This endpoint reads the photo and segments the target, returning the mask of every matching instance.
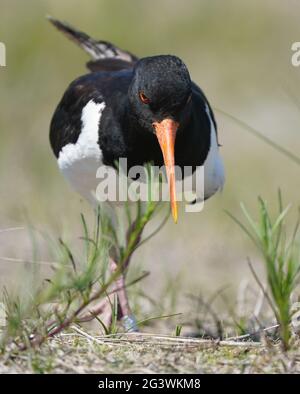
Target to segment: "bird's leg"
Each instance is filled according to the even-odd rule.
[[[105,326],[109,326],[112,321],[112,308],[111,306],[113,301],[112,296],[113,294],[117,294],[119,310],[118,318],[123,321],[123,326],[127,332],[134,331],[138,331],[135,317],[131,310],[126,289],[125,279],[133,252],[139,243],[141,239],[143,228],[132,239],[132,235],[136,227],[136,221],[134,221],[127,231],[126,238],[127,246],[130,250],[122,265],[120,274],[113,284],[108,296],[90,309],[87,314],[80,316],[79,321],[82,322],[92,321],[97,315],[102,315],[101,319]],[[115,260],[117,260],[115,250],[112,250],[110,259],[109,260],[109,269],[113,275],[119,268],[119,266]]]
[[[120,275],[116,280],[114,285],[117,293],[119,309],[119,313],[118,317],[123,321],[123,325],[126,331],[132,332],[137,330],[136,320],[131,310],[126,289],[125,278],[125,271],[122,266],[122,271]],[[112,273],[117,271],[119,267],[117,263],[114,260],[110,259],[110,269]]]
[[[129,247],[129,243],[131,243],[129,252],[126,258],[122,264],[121,271],[119,276],[114,283],[113,286],[112,292],[116,292],[118,300],[119,311],[118,316],[119,319],[122,320],[124,328],[128,332],[134,332],[138,330],[136,319],[131,310],[127,293],[125,280],[131,258],[134,251],[141,239],[143,227],[139,232],[132,240],[131,237],[136,227],[136,222],[135,220],[129,228],[128,228],[126,236],[127,248]],[[111,302],[107,300],[110,307],[108,309],[106,305],[104,316],[106,323],[111,324],[112,316]],[[110,257],[109,264],[109,269],[113,275],[119,268],[119,266],[116,262],[116,257]],[[116,254],[113,249],[110,255],[115,256]]]
[[[118,292],[118,297],[120,310],[119,317],[123,322],[123,326],[127,332],[134,332],[138,331],[137,323],[136,319],[131,310],[129,303],[125,282],[125,279],[131,259],[133,253],[135,249],[139,243],[142,237],[143,227],[141,229],[132,240],[131,237],[137,225],[137,221],[134,221],[128,229],[126,236],[127,248],[131,247],[128,255],[125,260],[122,264],[122,272],[120,276],[117,280],[117,284]],[[119,267],[112,259],[110,265],[113,273]]]
[[[123,321],[123,325],[127,332],[133,331],[137,331],[136,320],[132,312],[130,307],[126,289],[125,280],[125,272],[122,268],[122,271],[119,277],[114,281],[107,297],[94,306],[84,315],[80,316],[79,321],[82,322],[87,322],[93,320],[97,316],[101,314],[101,319],[103,323],[107,327],[111,325],[112,321],[112,313],[113,295],[116,294],[118,299],[119,313],[118,318]],[[109,269],[113,275],[119,268],[118,264],[110,257],[109,264]],[[128,267],[129,260],[128,258],[127,265]]]

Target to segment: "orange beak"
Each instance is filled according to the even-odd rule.
[[[162,121],[153,123],[158,141],[163,154],[164,162],[166,169],[169,186],[170,198],[172,215],[175,223],[177,223],[178,214],[177,211],[176,190],[175,175],[175,164],[174,153],[176,133],[179,126],[178,123],[171,119],[165,119]]]

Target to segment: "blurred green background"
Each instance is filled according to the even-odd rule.
[[[291,46],[294,41],[300,41],[300,3],[296,0],[243,0],[185,0],[91,0],[87,2],[76,0],[0,0],[0,41],[5,43],[7,50],[7,67],[0,67],[0,229],[22,226],[32,223],[34,227],[57,238],[61,235],[79,246],[80,226],[79,212],[83,212],[92,220],[91,208],[71,190],[58,171],[48,140],[49,123],[54,110],[68,84],[76,77],[85,73],[87,55],[53,28],[44,17],[48,14],[65,21],[96,38],[108,40],[142,57],[155,54],[176,54],[186,62],[194,81],[202,87],[214,108],[219,108],[239,118],[296,154],[300,154],[300,100],[298,92],[300,69],[291,65]],[[292,203],[295,214],[299,204],[300,168],[283,156],[216,111],[222,153],[226,169],[226,183],[223,192],[206,202],[204,211],[198,214],[184,214],[182,209],[177,226],[170,221],[161,233],[140,249],[134,259],[133,268],[142,267],[152,272],[143,286],[155,298],[159,298],[166,279],[179,281],[182,300],[187,292],[213,292],[223,285],[231,285],[234,291],[243,278],[252,278],[246,263],[246,256],[250,256],[262,273],[258,257],[244,234],[226,214],[225,209],[241,217],[239,204],[241,200],[255,213],[257,196],[262,195],[275,208],[277,189],[281,188],[286,203]],[[27,229],[0,233],[0,262],[1,284],[13,284],[21,271],[18,261],[8,261],[3,258],[30,259],[32,252]],[[38,259],[47,261],[50,257],[47,246],[40,239],[38,247]]]

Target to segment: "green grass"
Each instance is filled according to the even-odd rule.
[[[112,216],[108,216],[101,205],[95,215],[94,229],[90,231],[83,214],[81,214],[82,236],[80,237],[83,252],[82,256],[77,256],[63,239],[59,238],[54,246],[55,262],[52,266],[53,275],[42,283],[39,283],[36,241],[34,235],[31,230],[33,257],[30,273],[26,272],[27,284],[24,294],[12,294],[5,290],[3,296],[3,302],[5,306],[6,324],[2,337],[2,347],[8,344],[15,343],[19,349],[26,349],[36,346],[40,346],[43,342],[69,328],[72,324],[95,319],[107,335],[117,333],[119,329],[118,316],[117,288],[112,291],[111,286],[120,275],[124,266],[126,267],[134,252],[144,243],[160,230],[166,219],[146,238],[141,242],[142,232],[155,213],[162,208],[162,204],[150,200],[142,204],[139,200],[135,205],[134,210],[125,205],[126,219],[122,222],[115,212]],[[107,325],[90,309],[94,301],[105,300],[110,304],[112,315],[111,323]],[[153,320],[170,317],[172,315],[149,316],[140,320],[137,324],[142,325]],[[148,176],[149,196],[153,187],[158,186],[151,171],[147,171]],[[109,257],[113,255],[118,267],[112,274],[109,268]],[[143,279],[148,274],[142,274],[126,283],[128,287]],[[115,222],[110,218],[116,217]]]
[[[284,208],[279,194],[279,212],[273,219],[264,200],[259,198],[259,220],[255,221],[242,204],[242,210],[247,220],[248,226],[234,218],[251,239],[262,254],[269,287],[267,291],[251,265],[251,269],[269,304],[280,327],[279,337],[285,351],[290,350],[283,359],[275,341],[267,341],[267,347],[262,338],[278,339],[275,329],[269,334],[269,327],[251,328],[249,314],[240,315],[235,308],[228,303],[226,293],[228,289],[224,287],[208,297],[189,294],[188,298],[199,306],[187,304],[185,308],[192,307],[191,313],[185,313],[189,321],[176,322],[169,331],[171,335],[131,337],[122,332],[117,318],[118,306],[115,292],[110,294],[110,285],[118,277],[120,270],[113,274],[108,273],[108,257],[112,247],[122,265],[130,258],[139,245],[139,238],[142,230],[159,208],[158,204],[150,202],[143,211],[138,202],[135,213],[128,209],[126,213],[126,228],[131,229],[123,244],[117,230],[121,222],[115,225],[98,211],[95,217],[94,229],[90,231],[83,215],[81,215],[82,233],[82,256],[77,256],[63,239],[58,239],[55,250],[57,262],[53,268],[53,275],[47,281],[30,287],[31,292],[27,298],[20,294],[4,294],[6,317],[6,325],[2,333],[2,358],[0,362],[0,371],[8,366],[17,372],[21,369],[36,373],[56,372],[61,368],[58,353],[65,352],[70,354],[64,370],[76,372],[78,352],[85,356],[81,364],[85,371],[89,370],[89,361],[97,359],[104,360],[108,357],[117,361],[108,364],[96,363],[103,372],[114,372],[117,364],[123,372],[132,368],[142,371],[138,362],[133,360],[138,355],[140,362],[149,363],[149,357],[154,360],[150,369],[145,367],[147,371],[161,369],[166,372],[262,372],[291,372],[297,370],[297,353],[291,339],[291,320],[292,314],[291,295],[299,282],[300,264],[296,239],[298,222],[289,239],[286,234],[285,224],[288,208]],[[98,316],[92,316],[104,335],[100,337],[81,327],[80,315],[95,299],[107,297],[111,294],[112,323],[107,327]],[[172,309],[177,308],[177,293],[168,281],[164,293],[164,303]],[[160,313],[139,319],[138,324],[152,327],[159,320],[180,315]],[[198,329],[198,336],[209,339],[205,341],[184,338],[182,332],[189,325],[194,325],[192,330]],[[226,306],[221,314],[216,311],[214,304],[220,298]],[[181,355],[184,361],[176,366],[172,354]],[[141,275],[128,281],[127,286],[140,281],[145,275]],[[154,356],[151,350],[154,343],[160,357]],[[34,266],[30,279],[39,277]],[[216,339],[225,345],[220,348],[216,347]],[[176,277],[176,286],[180,286],[179,277]],[[92,352],[89,344],[92,340],[94,344]],[[258,343],[252,341],[256,334]],[[135,216],[136,224],[132,230]],[[245,345],[240,341],[249,341]]]
[[[280,335],[284,350],[288,349],[290,345],[291,333],[290,325],[292,316],[292,308],[291,301],[292,295],[299,285],[300,273],[300,250],[297,238],[299,223],[299,217],[294,229],[289,239],[286,233],[285,220],[290,206],[283,208],[281,194],[279,191],[278,204],[279,208],[277,216],[272,218],[268,209],[266,201],[261,198],[258,199],[259,205],[259,221],[255,221],[242,203],[241,207],[248,224],[248,227],[232,216],[253,242],[262,255],[266,272],[268,287],[268,291],[265,291],[264,287],[249,260],[249,266],[258,284],[263,291],[280,327]]]

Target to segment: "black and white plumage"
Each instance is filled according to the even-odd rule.
[[[188,166],[196,167],[204,165],[204,199],[208,198],[223,186],[224,180],[223,164],[219,152],[216,124],[212,110],[202,90],[191,80],[187,67],[178,57],[169,55],[156,56],[139,59],[135,56],[105,41],[97,41],[65,24],[51,18],[51,22],[86,51],[93,58],[86,66],[92,71],[88,74],[80,77],[70,84],[62,98],[53,116],[50,129],[50,141],[60,169],[75,190],[92,202],[97,184],[96,171],[100,165],[113,166],[118,159],[124,157],[128,159],[128,166],[142,165],[148,162],[161,166],[165,163],[168,169],[174,164],[181,167]],[[173,201],[172,205],[173,215],[177,220],[177,210]],[[174,188],[170,187],[171,200],[175,198]],[[168,175],[170,185],[172,182],[172,173]]]

